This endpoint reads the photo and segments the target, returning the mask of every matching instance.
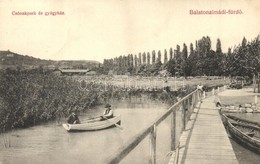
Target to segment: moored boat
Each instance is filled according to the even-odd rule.
[[[118,116],[114,116],[113,118],[101,120],[97,119],[91,119],[86,121],[79,124],[63,124],[64,129],[66,129],[68,131],[91,131],[104,129],[115,126],[119,126],[121,122],[121,117],[119,114]]]
[[[252,122],[248,121],[244,121],[242,118],[241,120],[237,118],[234,119],[234,117],[225,115],[226,114],[222,114],[223,118],[223,122],[231,137],[237,142],[247,148],[258,154],[260,154],[260,127],[256,124],[252,124]]]

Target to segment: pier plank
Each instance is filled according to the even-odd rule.
[[[179,162],[177,163],[183,163],[187,164],[192,163],[192,164],[197,163],[208,163],[215,164],[224,163],[237,164],[238,162],[224,126],[221,120],[221,116],[219,115],[218,111],[215,106],[214,101],[214,96],[204,99],[200,105],[199,109],[194,112],[191,117],[193,118],[188,123],[186,129],[182,134],[180,139],[180,143]]]

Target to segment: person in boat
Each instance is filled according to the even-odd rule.
[[[76,115],[73,111],[72,114],[68,117],[67,122],[67,123],[72,124],[80,124],[80,121],[77,115],[77,113]]]
[[[113,110],[111,109],[111,105],[110,104],[106,104],[105,107],[105,112],[104,110],[102,117],[101,115],[101,120],[105,120],[111,118],[113,118]]]

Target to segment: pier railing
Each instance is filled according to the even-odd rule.
[[[170,143],[171,147],[171,151],[175,150],[178,144],[177,145],[176,128],[176,111],[181,109],[182,113],[182,132],[185,128],[186,124],[190,117],[196,105],[200,100],[202,97],[202,93],[200,93],[200,91],[196,89],[196,90],[186,96],[180,100],[172,106],[164,113],[151,124],[142,131],[135,136],[126,144],[119,149],[112,157],[105,161],[109,163],[109,164],[113,164],[118,163],[125,157],[143,140],[149,135],[150,137],[150,157],[149,161],[151,164],[155,164],[156,162],[156,136],[157,126],[168,117],[171,117],[171,139]]]

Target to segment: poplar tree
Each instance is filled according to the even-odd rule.
[[[138,65],[140,66],[142,64],[142,60],[141,53],[139,53],[138,56],[139,56],[138,59]]]
[[[135,53],[134,62],[134,66],[137,67],[138,67],[138,59],[136,54]]]
[[[154,64],[156,60],[156,54],[154,49],[152,52],[152,64]]]
[[[171,47],[169,51],[170,57],[169,61],[170,60],[173,59],[173,49]]]
[[[150,53],[148,51],[147,56],[147,63],[149,66],[150,62]]]
[[[146,64],[146,53],[144,51],[143,56],[143,64]]]
[[[158,53],[157,62],[161,62],[161,51],[159,49]]]
[[[164,64],[166,64],[168,60],[167,54],[167,50],[165,48],[164,53]]]

